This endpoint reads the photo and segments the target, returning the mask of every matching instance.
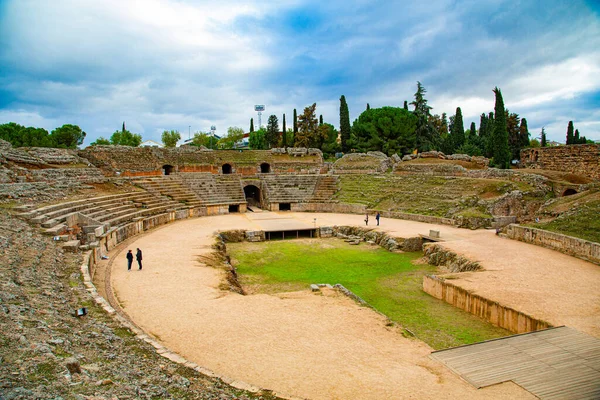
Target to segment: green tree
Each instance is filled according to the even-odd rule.
[[[277,146],[279,142],[279,131],[278,118],[274,115],[270,115],[268,119],[266,130],[266,135],[265,139],[269,149]]]
[[[465,143],[465,137],[464,126],[461,108],[457,107],[455,116],[454,116],[450,134],[451,138],[452,146],[452,152],[454,152],[459,148]]]
[[[286,120],[285,114],[283,114],[282,127],[282,131],[281,146],[284,148],[286,148],[288,143],[287,139]]]
[[[520,155],[521,144],[520,131],[520,119],[519,115],[515,113],[510,113],[507,109],[505,113],[506,118],[508,135],[509,147],[511,155],[511,160],[519,159]]]
[[[111,144],[110,140],[107,139],[101,136],[102,137],[97,138],[96,141],[95,141],[90,144],[90,146],[105,145],[111,145]]]
[[[497,87],[494,88],[495,98],[495,110],[494,129],[492,138],[493,146],[493,165],[498,168],[508,169],[510,165],[510,151],[508,143],[508,136],[506,120],[506,115],[501,90]]]
[[[431,116],[430,112],[432,108],[427,103],[425,96],[426,90],[420,82],[417,82],[417,92],[414,94],[415,100],[411,103],[415,108],[413,113],[417,116],[417,127],[415,131],[416,139],[416,146],[419,152],[428,151],[439,147],[440,138],[434,126],[430,121]]]
[[[544,126],[541,131],[541,147],[547,147],[547,140]]]
[[[364,112],[354,121],[352,129],[352,136],[353,142],[358,150],[362,152],[371,151],[381,151],[389,156],[395,153],[404,154],[412,152],[416,144],[415,131],[417,127],[418,118],[412,113],[402,108],[390,107],[384,107],[380,108],[373,108]]]
[[[367,103],[366,110],[370,110],[370,105],[371,104]]]
[[[293,135],[292,140],[290,143],[292,147],[295,147],[296,145],[296,138],[298,133],[297,118],[297,113],[296,109],[294,109],[293,114]]]
[[[254,132],[254,127],[253,118],[251,118],[250,123],[250,127],[249,132],[251,132],[249,133]]]
[[[215,149],[217,141],[211,136],[213,135],[203,132],[195,132],[192,138],[192,143],[191,143],[193,146],[202,147],[202,146],[211,149]]]
[[[579,132],[577,128],[574,133],[574,144],[579,144],[581,143],[580,138]]]
[[[127,146],[136,147],[140,145],[142,141],[142,136],[139,134],[135,134],[126,129],[122,129],[121,131],[115,131],[111,136],[110,140],[112,145],[122,145]]]
[[[328,123],[324,123],[323,126],[326,132],[324,141],[321,150],[326,154],[332,155],[341,150],[340,142],[338,144],[338,137],[339,133],[334,126]]]
[[[528,146],[530,139],[530,134],[528,130],[528,127],[526,118],[522,118],[521,120],[520,131],[520,148],[522,149]]]
[[[341,148],[343,152],[347,152],[350,150],[350,146],[351,130],[349,112],[347,103],[344,95],[342,95],[340,99],[340,124]]]
[[[533,148],[537,148],[542,147],[539,141],[535,138],[530,140],[529,147]]]
[[[566,143],[567,145],[574,144],[574,132],[573,121],[569,121],[568,125]]]
[[[51,134],[52,140],[57,147],[61,148],[65,148],[74,149],[83,143],[86,133],[77,125],[66,124],[62,126],[53,130]]]
[[[405,99],[403,106],[404,109],[408,111],[408,103]]]
[[[489,158],[493,158],[494,140],[493,141],[494,133],[494,113],[490,112],[487,117],[487,121],[484,138],[484,153],[485,157]]]
[[[181,135],[180,134],[177,130],[173,130],[169,131],[165,130],[166,131],[163,131],[161,139],[165,147],[169,148],[173,148],[176,147],[177,142],[181,139]]]
[[[323,125],[324,121],[323,123],[323,116],[322,113],[319,117],[319,126]]]
[[[266,129],[263,127],[258,130],[253,132],[250,132],[249,137],[249,148],[253,150],[263,150],[268,149],[268,145],[266,139],[265,140],[266,134]]]
[[[237,143],[242,141],[244,134],[243,129],[238,127],[229,127],[228,130],[227,135],[218,141],[218,147],[226,149],[234,149]]]
[[[21,132],[26,128],[18,123],[10,122],[0,125],[0,139],[4,140],[10,143],[14,147],[22,147],[22,141]]]
[[[298,117],[298,132],[295,136],[295,142],[297,147],[315,147],[319,143],[318,139],[319,127],[315,112],[316,108],[316,102],[311,106],[309,106],[304,109],[304,113]]]

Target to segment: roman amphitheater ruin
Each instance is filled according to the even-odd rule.
[[[4,349],[0,359],[0,393],[7,398],[261,398],[359,399],[405,398],[530,399],[600,398],[600,244],[526,225],[540,217],[540,209],[563,199],[590,195],[598,198],[600,145],[580,145],[523,151],[524,169],[500,170],[489,168],[487,158],[431,152],[415,155],[386,157],[383,153],[351,154],[327,163],[318,149],[290,148],[259,151],[213,150],[184,147],[174,149],[95,146],[80,150],[15,148],[0,140],[0,175],[2,275],[0,337]],[[411,337],[336,282],[316,282],[302,291],[245,295],[236,286],[236,270],[227,261],[227,235],[234,230],[239,240],[258,241],[290,237],[342,237],[376,244],[391,251],[423,250],[426,262],[438,266],[438,273],[423,278],[424,292],[512,332],[514,336],[437,351],[415,337]],[[126,270],[125,252],[138,247],[144,250],[144,271]],[[381,212],[381,226],[364,226],[364,215]]]

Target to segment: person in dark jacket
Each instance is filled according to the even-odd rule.
[[[377,222],[377,226],[379,226],[380,217],[380,213],[378,211],[375,218]]]
[[[136,255],[136,259],[137,261],[139,266],[139,270],[142,270],[142,252],[138,247],[137,250]]]
[[[128,250],[128,252],[126,256],[128,263],[128,271],[131,270],[132,263],[133,261],[133,257],[132,250]]]

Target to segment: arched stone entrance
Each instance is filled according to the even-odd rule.
[[[576,194],[577,194],[577,191],[575,189],[569,188],[563,192],[562,197],[569,196]]]
[[[262,163],[260,166],[260,172],[263,173],[267,173],[271,172],[270,168],[270,164],[266,163]]]
[[[227,163],[222,165],[222,173],[225,174],[231,174],[232,172],[232,168],[231,164],[227,164]]]
[[[163,171],[163,175],[169,175],[173,173],[174,171],[174,167],[171,165],[163,165],[162,169]]]
[[[246,200],[249,206],[253,206],[260,207],[261,203],[260,189],[257,186],[253,185],[249,185],[244,187],[244,192]]]

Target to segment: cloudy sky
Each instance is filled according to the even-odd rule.
[[[286,115],[289,128],[292,112],[317,102],[317,113],[335,126],[339,126],[339,97],[346,95],[352,121],[367,107],[398,106],[413,99],[417,81],[422,81],[434,113],[452,115],[460,105],[465,117],[465,128],[483,112],[493,111],[495,85],[501,88],[507,109],[527,119],[533,138],[545,127],[549,139],[564,142],[569,119],[586,137],[600,141],[600,2],[596,0],[445,0],[412,1],[322,0],[230,0],[209,1],[175,0],[0,0],[0,123],[13,121],[28,126],[39,126],[51,130],[66,123],[78,124],[87,134],[85,145],[102,136],[107,138],[125,122],[129,130],[159,142],[162,130],[177,129],[187,139],[189,131],[208,131],[213,124],[221,135],[232,125],[248,130],[255,104],[266,104],[263,125],[270,114]]]

